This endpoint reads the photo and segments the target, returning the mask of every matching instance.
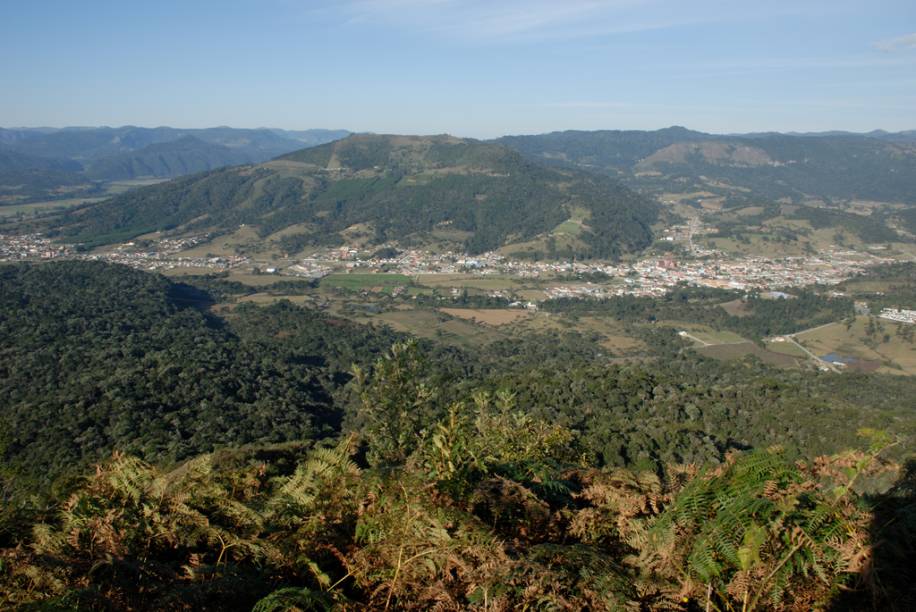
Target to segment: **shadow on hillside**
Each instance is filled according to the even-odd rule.
[[[871,528],[871,538],[874,544],[872,565],[853,589],[839,594],[829,608],[833,611],[861,611],[866,610],[904,612],[916,610],[916,460],[909,460],[906,465],[900,478],[888,492],[875,498],[875,515]]]
[[[167,294],[168,299],[178,307],[183,308],[191,307],[202,311],[206,311],[214,304],[214,300],[208,292],[192,285],[179,282],[174,282],[168,287]]]

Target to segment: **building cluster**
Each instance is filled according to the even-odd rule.
[[[875,265],[892,261],[872,254],[835,249],[816,256],[800,256],[779,258],[714,256],[679,260],[672,255],[647,257],[632,263],[615,263],[586,261],[537,261],[512,259],[493,251],[472,256],[448,252],[433,253],[421,250],[407,250],[389,258],[362,257],[355,249],[331,249],[315,254],[289,269],[291,273],[309,276],[320,276],[335,270],[375,272],[386,271],[410,275],[438,273],[452,274],[465,273],[477,276],[502,275],[517,278],[555,278],[559,276],[578,276],[601,275],[610,279],[610,283],[565,283],[545,290],[549,298],[570,297],[606,298],[621,295],[660,296],[679,284],[746,291],[798,286],[837,284]]]
[[[73,257],[74,249],[69,245],[55,243],[39,234],[11,235],[0,234],[0,261],[15,261],[41,259],[53,259],[61,257]]]
[[[891,308],[885,308],[879,313],[879,318],[885,319],[901,323],[916,324],[916,310],[899,309]]]
[[[319,278],[336,271],[395,272],[410,276],[435,273],[442,274],[502,275],[517,278],[554,279],[558,277],[607,278],[608,282],[594,283],[572,280],[547,289],[548,297],[610,297],[619,295],[660,296],[679,284],[747,291],[818,284],[832,286],[872,266],[892,260],[875,254],[835,249],[813,256],[770,258],[756,256],[732,257],[717,253],[710,256],[679,259],[672,254],[646,257],[634,262],[616,263],[593,261],[540,261],[512,259],[494,251],[471,256],[452,252],[433,252],[417,249],[398,251],[392,248],[379,250],[389,256],[367,255],[352,247],[328,248],[290,265],[255,261],[245,256],[185,256],[183,252],[208,240],[207,235],[124,244],[102,253],[84,254],[67,245],[56,244],[38,234],[20,236],[0,236],[0,260],[47,259],[62,257],[108,261],[147,270],[165,270],[177,268],[224,270],[270,266],[277,273],[307,278]],[[698,227],[688,226],[672,228],[678,240],[683,240],[685,232],[690,242]]]
[[[198,268],[210,270],[227,270],[252,264],[250,258],[240,256],[200,257],[182,256],[181,252],[204,241],[206,237],[161,240],[150,246],[129,242],[105,252],[91,253],[78,252],[72,245],[55,243],[39,234],[0,235],[0,261],[15,261],[64,258],[124,264],[136,268],[151,271],[160,271],[178,268]]]
[[[87,254],[78,254],[71,258],[121,264],[148,271],[162,271],[183,268],[200,268],[202,272],[211,271],[225,271],[250,266],[252,259],[242,256],[216,256],[208,257],[204,256],[190,257],[150,251],[138,251],[116,250],[115,251]]]

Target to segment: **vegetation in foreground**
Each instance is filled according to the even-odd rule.
[[[449,402],[444,412],[434,409],[435,392],[418,376],[424,366],[414,344],[400,344],[367,372],[356,371],[357,428],[333,445],[247,449],[204,455],[168,471],[118,453],[79,484],[65,503],[36,522],[15,548],[2,551],[0,585],[4,606],[51,609],[226,609],[283,610],[376,609],[670,609],[761,610],[911,606],[912,567],[905,562],[913,536],[912,476],[881,456],[894,442],[884,433],[863,430],[869,449],[791,463],[778,448],[731,454],[719,466],[671,465],[663,473],[591,468],[572,430],[529,416],[510,393],[476,393],[470,402]]]

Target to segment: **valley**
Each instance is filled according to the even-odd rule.
[[[613,0],[426,0],[70,2],[0,2],[0,455],[0,611],[23,612],[913,612],[916,608],[916,6],[912,0],[861,2]]]
[[[779,200],[706,176],[661,190],[582,167],[543,165],[501,144],[450,137],[356,135],[257,164],[236,165],[170,180],[132,179],[110,184],[106,196],[0,207],[0,477],[0,492],[13,502],[0,510],[0,547],[20,540],[31,522],[48,521],[54,529],[77,529],[57,490],[68,491],[111,520],[137,512],[183,526],[208,524],[220,549],[212,581],[189,579],[192,589],[176,596],[172,578],[154,578],[157,606],[169,608],[172,597],[210,600],[199,588],[234,594],[226,608],[274,598],[281,580],[227,546],[278,547],[268,565],[310,584],[319,566],[340,582],[355,579],[349,564],[388,562],[346,522],[393,518],[375,505],[403,503],[448,536],[413,535],[428,552],[452,547],[454,524],[515,542],[487,550],[509,573],[524,563],[539,581],[550,570],[538,560],[543,549],[602,557],[589,571],[616,557],[577,525],[605,525],[607,508],[589,479],[612,478],[615,498],[645,509],[647,491],[668,491],[666,501],[633,524],[658,526],[676,518],[697,487],[717,486],[761,461],[767,466],[743,503],[761,505],[782,473],[803,484],[819,514],[836,507],[825,485],[854,457],[874,489],[893,496],[916,435],[916,244],[905,220],[911,204],[813,197]],[[0,548],[0,594],[29,601],[27,572],[43,577],[58,560],[86,554],[59,536],[32,549]],[[277,512],[314,485],[347,502],[339,518],[313,519],[339,553],[328,555],[319,536],[295,535],[317,560],[308,571],[289,565],[290,553],[275,542],[318,503],[307,495],[290,517]],[[610,592],[629,601],[675,601],[650,589],[660,569],[631,560],[619,570],[623,583]],[[153,551],[165,566],[214,556],[194,539]],[[316,582],[328,598],[356,597],[384,609],[368,590],[375,579],[364,574],[339,591],[329,579]],[[678,148],[639,166],[639,174],[663,182],[659,164],[693,159]],[[52,594],[69,593],[91,572],[75,557]],[[246,534],[230,536],[213,504],[228,504]],[[253,586],[234,591],[222,566],[250,571]],[[101,579],[107,595],[135,603],[137,589]],[[541,524],[547,511],[563,517],[549,536]],[[704,150],[716,164],[733,153],[719,145]],[[656,555],[656,545],[632,541],[626,550]],[[665,478],[665,489],[637,484]],[[745,150],[742,164],[761,160]],[[93,591],[78,600],[99,603]],[[740,191],[737,204],[722,193]]]
[[[768,201],[766,195],[703,176],[705,192],[687,182],[680,192],[638,194],[579,170],[541,168],[499,145],[457,138],[360,135],[287,155],[259,166],[243,166],[156,186],[124,183],[123,194],[5,225],[47,232],[1,235],[0,261],[71,259],[115,263],[176,278],[239,285],[225,300],[265,305],[286,299],[362,323],[374,324],[459,347],[481,347],[495,341],[551,331],[592,335],[610,359],[647,359],[644,329],[661,328],[677,332],[702,355],[726,361],[757,359],[774,367],[835,372],[860,369],[895,374],[916,374],[908,323],[880,319],[881,307],[915,308],[906,294],[897,302],[875,301],[871,318],[890,329],[877,346],[860,333],[861,321],[847,325],[848,334],[816,335],[801,324],[788,330],[742,326],[750,300],[791,301],[801,292],[845,304],[823,328],[842,327],[875,296],[857,290],[872,271],[916,259],[916,245],[904,229],[887,224],[902,207],[874,201]],[[620,309],[627,299],[664,301],[683,290],[722,295],[696,310],[661,312],[642,306],[636,318]],[[719,147],[709,163],[724,163],[731,149]],[[607,218],[611,224],[600,230],[594,218]],[[645,238],[622,237],[635,227]],[[725,196],[743,193],[737,206]],[[491,197],[501,201],[497,207],[484,208]]]

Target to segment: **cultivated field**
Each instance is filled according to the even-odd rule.
[[[868,338],[866,332],[868,317],[859,316],[849,330],[843,322],[833,324],[796,335],[797,340],[811,351],[820,356],[832,353],[864,360],[881,362],[878,372],[916,375],[916,343],[907,342],[897,335],[900,324],[889,321],[876,320],[879,328],[875,338],[878,343],[873,348],[867,345]],[[885,334],[888,339],[884,341]]]
[[[498,276],[482,276],[476,277],[463,274],[421,274],[416,277],[418,284],[433,288],[439,287],[479,289],[484,291],[505,290],[510,290],[522,287],[522,283],[517,279]]]
[[[520,309],[477,309],[455,308],[440,308],[439,310],[451,316],[473,321],[493,326],[499,326],[509,324],[530,317],[528,311]]]
[[[715,345],[696,348],[700,354],[718,359],[727,360],[740,359],[751,355],[755,356],[765,363],[781,367],[797,367],[802,366],[805,360],[792,357],[787,355],[766,350],[749,341],[740,343]]]
[[[390,291],[394,287],[411,285],[412,281],[410,277],[401,274],[371,273],[355,273],[351,274],[331,274],[321,279],[320,286],[324,288],[337,288],[351,290]]]
[[[354,320],[366,323],[380,323],[388,325],[397,331],[409,333],[423,338],[434,339],[455,345],[474,347],[505,337],[494,328],[482,326],[462,319],[450,317],[433,310],[400,310],[386,312],[370,317],[361,317]]]

